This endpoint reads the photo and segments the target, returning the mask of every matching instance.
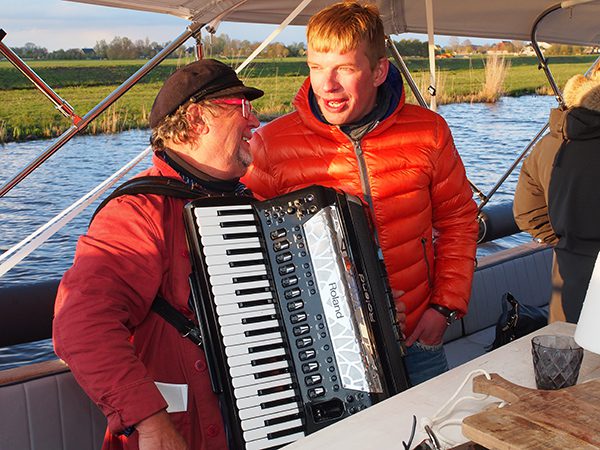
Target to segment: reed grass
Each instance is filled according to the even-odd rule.
[[[484,66],[484,83],[482,89],[474,97],[472,101],[476,102],[493,103],[497,101],[504,93],[504,85],[510,65],[510,62],[503,57],[499,57],[498,55],[491,55],[487,60]]]

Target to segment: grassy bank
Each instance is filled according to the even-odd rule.
[[[0,142],[16,141],[57,136],[71,125],[69,120],[56,111],[44,95],[32,88],[30,82],[5,61],[0,63]],[[31,67],[62,97],[72,105],[77,113],[83,116],[144,63],[137,61],[92,61],[44,62],[31,62]],[[265,96],[254,103],[262,120],[267,120],[292,110],[291,101],[308,72],[304,59],[288,58],[280,61],[258,60],[242,74],[243,81],[266,91]],[[168,60],[163,63],[88,127],[88,133],[116,132],[128,129],[146,127],[149,112],[152,102],[164,79],[177,67],[187,61]],[[485,79],[485,60],[481,58],[458,58],[438,61],[438,103],[480,101]],[[510,58],[503,86],[503,95],[518,95],[538,93],[548,93],[547,82],[543,73],[537,69],[536,58]],[[583,73],[593,61],[594,57],[580,56],[576,57],[556,57],[551,60],[551,68],[558,85],[562,87],[568,78],[577,73]],[[407,64],[419,86],[429,85],[428,62],[424,59],[408,59]],[[410,94],[409,101],[415,102]]]

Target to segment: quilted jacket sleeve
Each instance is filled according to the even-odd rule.
[[[435,264],[433,293],[431,299],[431,303],[439,304],[458,311],[462,315],[466,315],[475,263],[476,242],[478,229],[477,220],[477,210],[461,159],[456,149],[448,126],[442,118],[438,116],[436,141],[438,150],[434,157],[433,164],[434,168],[431,191],[432,203],[432,216],[434,232]]]

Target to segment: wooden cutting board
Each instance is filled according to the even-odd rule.
[[[482,375],[473,379],[473,392],[488,394],[510,403],[502,408],[487,410],[465,418],[462,425],[462,431],[465,436],[473,441],[490,449],[507,450],[525,449],[530,450],[538,449],[542,450],[557,449],[563,450],[580,449],[600,449],[600,379],[595,379],[588,382],[559,390],[549,391],[525,388],[514,384],[493,373],[491,381]]]

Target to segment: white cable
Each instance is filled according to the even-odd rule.
[[[79,214],[83,210],[92,203],[150,153],[152,147],[148,146],[145,150],[108,178],[45,224],[21,241],[0,256],[0,277],[10,270],[22,260],[45,242],[54,234]]]
[[[489,380],[491,380],[491,376],[485,371],[480,368],[469,373],[461,384],[454,393],[435,413],[432,418],[424,417],[420,419],[420,423],[423,428],[427,425],[434,431],[435,435],[438,439],[449,447],[455,446],[457,443],[442,434],[441,429],[449,425],[461,424],[462,420],[442,420],[453,412],[457,405],[465,400],[471,400],[482,401],[489,397],[488,395],[470,396],[463,396],[454,401],[455,399],[462,390],[468,381],[470,381],[474,375],[483,374]]]

